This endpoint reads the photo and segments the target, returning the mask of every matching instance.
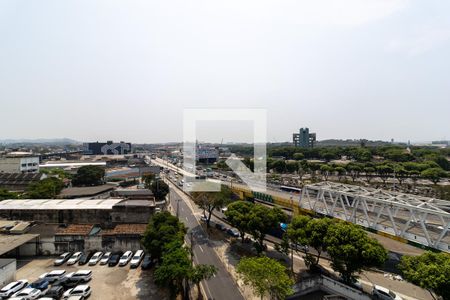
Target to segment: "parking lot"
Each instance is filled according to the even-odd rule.
[[[92,288],[92,293],[89,299],[115,299],[119,300],[146,299],[168,299],[167,293],[154,285],[152,277],[153,270],[141,270],[141,268],[131,269],[129,265],[122,267],[117,266],[113,267],[109,267],[106,265],[100,265],[90,266],[86,265],[80,266],[77,264],[70,266],[64,265],[56,267],[53,266],[54,258],[34,258],[31,260],[22,260],[18,261],[18,269],[16,275],[16,279],[27,279],[30,283],[38,278],[41,274],[58,269],[63,269],[67,272],[74,272],[78,270],[92,270],[92,278],[87,284]]]

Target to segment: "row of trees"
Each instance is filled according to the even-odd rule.
[[[328,163],[309,162],[306,160],[295,161],[275,160],[268,160],[268,169],[280,173],[289,173],[298,174],[301,180],[304,175],[309,174],[313,177],[320,175],[327,181],[329,176],[337,176],[339,180],[348,176],[354,181],[361,177],[369,183],[375,177],[379,177],[385,183],[390,178],[395,177],[401,185],[405,179],[409,178],[415,182],[421,178],[431,180],[435,185],[443,178],[447,177],[448,173],[443,169],[434,161],[414,162],[395,163],[383,162],[376,163],[370,162],[363,163],[351,162],[345,165]],[[249,163],[244,159],[244,163]]]
[[[281,222],[286,222],[287,217],[283,211],[278,207],[270,208],[266,206],[245,201],[236,201],[228,205],[227,210],[225,214],[228,220],[240,233],[241,238],[243,243],[245,238],[246,233],[250,234],[256,242],[254,244],[256,250],[259,254],[265,249],[264,240],[267,234],[274,228],[279,228]]]
[[[193,264],[192,255],[190,250],[184,243],[184,237],[187,231],[186,227],[176,217],[165,211],[156,214],[150,221],[143,238],[142,242],[144,246],[153,259],[157,260],[157,266],[154,273],[155,283],[162,287],[166,287],[171,292],[173,297],[181,293],[183,299],[187,299],[187,288],[190,282],[196,285],[200,294],[200,282],[213,276],[217,271],[215,266],[202,264],[196,265]]]
[[[375,157],[381,157],[388,161],[399,162],[403,162],[414,161],[419,162],[428,160],[437,162],[444,170],[450,171],[450,162],[446,159],[450,154],[450,150],[437,148],[423,147],[411,147],[410,151],[406,151],[406,147],[390,145],[391,146],[365,147],[339,147],[335,146],[311,148],[287,147],[273,147],[268,149],[269,157],[283,157],[286,159],[293,159],[297,160],[308,159],[317,159],[327,161],[335,159],[339,159],[343,156],[358,162],[369,162]]]
[[[305,262],[309,268],[313,270],[318,266],[320,259],[322,253],[326,251],[331,259],[331,267],[342,276],[343,281],[350,284],[354,282],[358,273],[367,268],[382,266],[387,258],[387,252],[378,241],[368,236],[366,232],[359,227],[353,224],[326,218],[318,219],[314,219],[307,216],[296,216],[291,222],[283,239],[284,241],[283,246],[286,252],[288,245],[304,253]],[[317,255],[310,254],[310,248],[316,249]]]

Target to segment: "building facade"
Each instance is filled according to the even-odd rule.
[[[309,128],[300,128],[299,133],[294,133],[293,136],[293,143],[295,147],[308,148],[313,148],[316,141],[316,133],[311,133],[309,132]]]
[[[115,143],[112,141],[108,141],[105,143],[96,142],[92,143],[83,143],[83,153],[87,155],[122,155],[131,153],[132,148],[130,143],[126,143],[122,141],[119,143]]]
[[[0,158],[0,172],[7,173],[18,173],[39,172],[39,156],[33,154],[31,153],[21,152],[19,153],[10,153]]]

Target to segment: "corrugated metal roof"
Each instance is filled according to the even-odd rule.
[[[71,209],[75,210],[90,209],[112,209],[113,206],[124,200],[120,198],[108,199],[28,199],[6,200],[0,201],[0,210],[67,210]]]
[[[105,230],[102,231],[102,235],[143,235],[147,227],[147,224],[117,224],[113,229]]]
[[[93,224],[71,224],[64,228],[59,228],[57,232],[56,231],[56,235],[82,235],[84,236],[89,235],[94,226]]]
[[[0,256],[22,245],[39,236],[39,234],[28,234],[14,235],[10,235],[0,234]]]

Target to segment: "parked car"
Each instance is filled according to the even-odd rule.
[[[85,298],[89,297],[89,296],[91,293],[91,289],[89,285],[79,285],[74,288],[70,289],[65,292],[64,291],[63,298],[65,299],[69,299],[69,297],[74,296],[82,296]]]
[[[77,281],[78,279],[84,282],[88,282],[92,277],[92,271],[90,270],[79,270],[74,273],[73,273],[69,279],[71,281]]]
[[[308,252],[309,251],[309,247],[306,245],[302,245],[294,243],[290,243],[290,246],[293,250],[298,251]]]
[[[83,253],[81,252],[75,252],[70,258],[67,262],[67,265],[72,265],[78,262],[80,259]]]
[[[49,282],[45,279],[38,279],[36,280],[27,286],[30,288],[33,288],[38,289],[42,291],[43,291],[47,290],[49,286]]]
[[[384,287],[378,285],[374,285],[373,287],[372,294],[373,298],[377,299],[390,300],[402,300],[402,298],[394,293],[394,292]]]
[[[227,231],[228,229],[225,225],[220,223],[216,223],[215,225],[215,229],[216,228],[222,231]]]
[[[121,257],[119,261],[119,266],[124,266],[128,264],[128,263],[131,259],[133,255],[133,252],[131,251],[126,251]]]
[[[41,295],[42,291],[38,289],[34,288],[30,288],[28,287],[26,288],[21,290],[14,294],[13,297],[22,298],[23,298],[26,300],[32,300],[36,299]]]
[[[80,258],[78,262],[79,265],[84,265],[88,263],[91,258],[95,253],[95,251],[91,251],[87,253],[83,253],[83,254]]]
[[[70,297],[66,300],[82,300],[86,299],[84,296],[80,295],[76,295],[72,296],[68,296]]]
[[[113,267],[111,266],[116,266],[118,264],[121,257],[123,253],[122,252],[118,252],[112,255],[111,256],[108,261],[108,266]]]
[[[64,289],[72,288],[83,283],[82,279],[78,278],[79,279],[73,278],[72,277],[73,273],[68,274],[68,276],[64,276],[64,277],[56,281],[51,285],[54,286],[60,286]]]
[[[96,252],[91,258],[88,263],[90,266],[95,265],[100,261],[103,255],[103,252]]]
[[[39,276],[39,279],[44,279],[51,283],[55,281],[56,281],[64,276],[66,272],[65,270],[53,270],[53,271],[46,273],[43,274]]]
[[[17,280],[19,281],[15,281],[8,284],[1,289],[0,290],[0,299],[5,299],[10,297],[14,294],[26,287],[28,285],[28,281],[26,280]]]
[[[234,228],[229,228],[227,231],[228,234],[233,237],[239,237],[240,235],[238,230]]]
[[[66,252],[62,254],[54,261],[54,266],[59,266],[63,264],[68,261],[72,254],[71,252]]]
[[[145,254],[143,250],[140,250],[136,251],[130,262],[130,268],[137,268],[143,259]]]
[[[111,252],[106,252],[102,257],[100,261],[100,265],[104,265],[108,263],[108,261],[110,258],[112,254]]]
[[[207,222],[207,216],[206,215],[202,215],[200,218],[201,221],[203,222]]]
[[[153,261],[152,257],[149,254],[145,255],[145,256],[141,265],[141,269],[145,270],[150,269],[151,269],[153,265]]]
[[[64,287],[60,285],[52,285],[49,290],[45,293],[45,296],[52,299],[60,299],[62,296],[64,292]]]

